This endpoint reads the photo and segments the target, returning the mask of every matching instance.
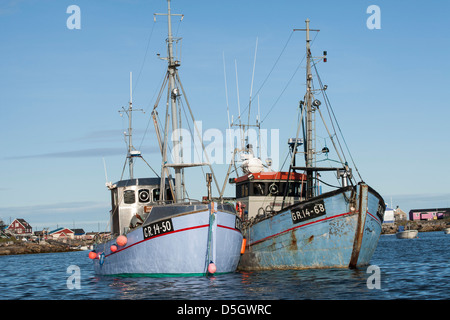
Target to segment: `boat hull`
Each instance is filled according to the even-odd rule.
[[[231,213],[212,209],[214,211],[211,217],[211,209],[204,211],[185,213],[171,217],[171,226],[166,219],[142,225],[126,235],[127,239],[126,245],[122,247],[118,246],[118,251],[111,252],[111,245],[117,245],[116,239],[97,245],[95,249],[99,257],[93,261],[95,272],[101,275],[127,275],[160,276],[203,275],[207,273],[209,263],[213,262],[216,267],[216,273],[228,273],[236,270],[240,256],[242,237],[239,218]]]
[[[406,231],[398,232],[396,233],[396,237],[399,239],[412,239],[417,237],[418,233],[418,231],[416,230],[404,230]]]
[[[309,201],[294,205],[271,217],[255,223],[244,229],[247,246],[238,266],[240,270],[331,268],[354,267],[368,265],[377,245],[381,232],[381,224],[385,207],[383,199],[373,190],[366,185],[362,184],[355,187],[343,188],[337,191],[324,194]]]
[[[450,228],[445,228],[444,231],[445,234],[450,234]]]

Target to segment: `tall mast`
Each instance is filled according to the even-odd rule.
[[[173,167],[175,174],[175,202],[180,202],[185,198],[184,177],[184,168],[208,165],[213,172],[207,154],[204,154],[208,163],[183,163],[183,151],[181,135],[181,110],[177,105],[181,96],[183,97],[194,125],[194,127],[201,142],[201,135],[197,127],[181,81],[177,69],[181,65],[174,51],[174,42],[179,45],[181,38],[174,38],[172,34],[172,23],[171,25],[172,16],[181,16],[181,21],[184,15],[171,13],[170,0],[167,0],[168,6],[168,14],[155,13],[154,15],[167,15],[168,19],[168,36],[167,40],[168,58],[160,58],[168,61],[168,66],[166,75],[167,83],[165,80],[159,94],[161,94],[168,82],[166,114],[166,120],[162,153],[163,154],[161,180],[160,186],[161,194],[161,200],[165,200],[165,178],[167,168]],[[173,157],[173,163],[167,163],[167,150],[168,146],[167,139],[171,137],[173,147],[172,151]],[[172,131],[170,136],[168,130],[170,121],[172,125]],[[219,189],[214,173],[211,174],[216,184],[218,191]],[[206,151],[203,142],[202,142],[203,151]],[[157,106],[159,100],[159,96],[155,107]]]
[[[307,67],[306,78],[307,88],[305,96],[306,112],[306,123],[305,127],[306,131],[305,157],[306,166],[305,167],[307,175],[307,180],[306,197],[310,198],[314,196],[314,172],[313,167],[315,166],[314,159],[315,152],[314,147],[315,135],[314,130],[314,111],[312,81],[311,63],[312,57],[310,49],[310,31],[317,32],[321,30],[314,29],[310,29],[309,24],[310,20],[306,18],[306,29],[294,29],[294,31],[306,31],[306,47]]]
[[[180,139],[180,134],[178,118],[178,113],[176,101],[178,94],[178,90],[175,85],[175,78],[176,68],[179,64],[179,62],[174,60],[173,49],[173,41],[171,21],[171,15],[170,0],[167,0],[168,6],[168,45],[168,62],[169,84],[171,107],[172,134],[173,144],[174,164],[178,164],[182,163],[181,159],[182,149],[182,145]],[[175,188],[176,202],[180,202],[183,198],[182,189],[182,171],[181,167],[175,167]]]
[[[313,171],[307,168],[312,168],[314,164],[313,161],[314,152],[313,147],[313,121],[312,98],[312,82],[311,63],[310,40],[310,33],[309,24],[310,20],[306,18],[306,45],[307,67],[306,78],[307,84],[306,99],[306,156],[307,178],[307,198],[313,197]]]

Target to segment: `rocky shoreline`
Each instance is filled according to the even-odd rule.
[[[42,241],[39,243],[29,242],[11,241],[8,243],[4,243],[0,244],[0,255],[11,255],[30,254],[45,253],[64,252],[79,251],[79,249],[73,249],[73,246],[65,243],[54,241],[50,242]]]
[[[398,231],[398,227],[407,225],[409,229],[416,230],[420,232],[442,231],[449,226],[450,221],[447,219],[443,220],[419,221],[410,221],[399,223],[388,223],[382,225],[382,234],[394,234]]]

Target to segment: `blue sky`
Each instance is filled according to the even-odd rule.
[[[327,49],[329,62],[318,65],[321,78],[329,87],[327,91],[354,159],[364,180],[381,194],[389,204],[398,205],[405,211],[415,208],[450,206],[449,173],[447,165],[450,156],[448,123],[450,108],[445,95],[449,86],[449,3],[445,1],[300,1],[282,0],[275,2],[247,1],[175,1],[171,2],[173,12],[185,14],[184,21],[174,20],[174,33],[183,38],[180,75],[197,120],[203,120],[203,128],[227,129],[227,118],[223,56],[225,60],[230,113],[238,116],[234,62],[238,65],[240,102],[243,109],[249,100],[256,40],[258,44],[253,91],[259,94],[263,128],[280,130],[280,158],[284,159],[286,139],[295,135],[298,102],[304,95],[304,69],[300,68],[288,84],[304,54],[304,32],[291,33],[293,28],[304,28],[306,18],[311,19],[311,27],[321,29],[311,48],[316,55]],[[129,101],[129,73],[133,72],[133,106],[150,111],[167,65],[155,55],[165,56],[166,18],[160,17],[154,22],[153,13],[166,13],[166,1],[120,0],[101,1],[61,0],[2,0],[0,4],[0,105],[2,113],[0,120],[0,218],[7,222],[15,218],[24,218],[37,230],[62,226],[83,228],[87,231],[106,230],[111,196],[105,186],[104,158],[109,180],[119,180],[127,149],[122,137],[127,123],[117,112]],[[134,116],[135,146],[140,147],[146,160],[158,171],[160,160],[152,124],[148,125],[150,113],[135,112]],[[193,198],[200,198],[206,191],[201,171],[193,171],[188,176],[192,183],[189,189]],[[371,30],[366,27],[367,7],[374,4],[381,8],[381,30]],[[74,4],[81,8],[81,30],[68,30],[66,8]],[[153,176],[144,164],[136,167],[136,176]],[[216,165],[215,169],[220,183],[225,178],[226,165]],[[268,79],[264,82],[289,37],[285,51]]]

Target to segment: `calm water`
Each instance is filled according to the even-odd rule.
[[[374,273],[366,273],[367,269],[354,270],[344,269],[254,272],[239,272],[211,277],[157,278],[136,278],[100,277],[95,275],[87,251],[77,252],[7,256],[0,256],[0,299],[82,300],[89,299],[140,300],[144,299],[182,300],[252,300],[279,299],[292,300],[315,299],[339,299],[343,300],[358,299],[366,300],[373,299],[450,299],[450,235],[446,235],[442,232],[419,233],[419,239],[398,239],[393,235],[382,235],[371,264],[380,267],[380,288],[369,289],[367,285],[368,280]],[[70,265],[77,265],[80,269],[80,289],[68,289],[67,280],[74,273],[66,271]],[[69,281],[73,286],[77,282]]]

